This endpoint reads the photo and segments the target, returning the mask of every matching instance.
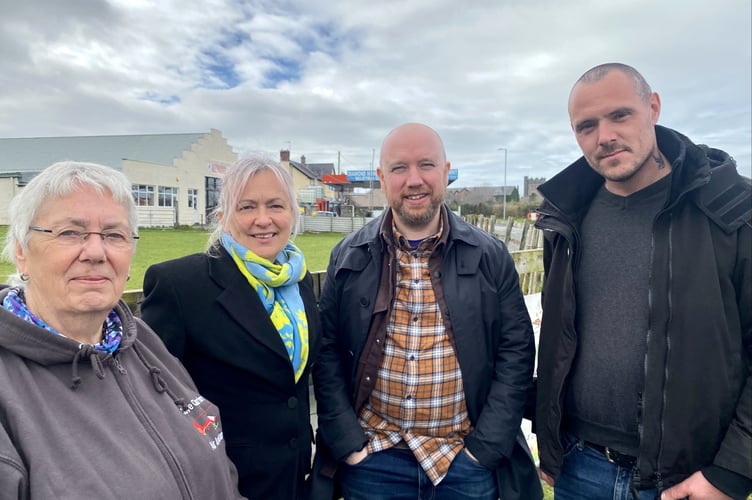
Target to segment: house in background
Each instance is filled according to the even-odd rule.
[[[306,163],[305,156],[301,156],[301,161],[297,162],[290,159],[290,150],[281,150],[280,155],[280,163],[291,175],[300,206],[308,216],[316,211],[331,209],[330,205],[336,202],[337,193],[332,187],[322,182],[323,175],[334,174],[334,163]]]
[[[473,204],[495,202],[502,202],[506,194],[508,200],[516,188],[515,186],[482,186],[480,187],[448,188],[447,192],[447,202],[455,202],[459,204]]]
[[[132,183],[132,192],[138,208],[139,226],[144,227],[203,224],[208,222],[217,203],[221,179],[225,169],[238,157],[219,130],[212,129],[207,133],[54,137],[18,138],[0,138],[0,224],[8,224],[8,205],[11,199],[34,175],[55,162],[69,160],[99,163],[123,172]]]

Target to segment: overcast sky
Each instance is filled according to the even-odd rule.
[[[725,150],[736,158],[744,175],[752,174],[751,2],[747,0],[618,0],[383,0],[378,2],[358,0],[245,1],[235,0],[0,0],[0,137],[20,137],[201,132],[219,128],[237,153],[264,152],[277,159],[281,149],[290,149],[293,160],[338,163],[342,170],[369,169],[385,134],[399,123],[420,120],[441,133],[452,165],[460,171],[456,186],[503,185],[505,147],[507,151],[507,185],[521,185],[524,176],[549,178],[580,155],[569,125],[566,104],[572,83],[588,68],[604,62],[624,62],[637,68],[662,98],[661,124],[678,129],[694,140]]]

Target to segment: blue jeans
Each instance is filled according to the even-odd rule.
[[[342,464],[339,478],[343,496],[347,500],[496,500],[498,496],[495,476],[494,472],[473,461],[464,450],[455,457],[446,476],[438,485],[434,486],[420,466],[410,450],[393,448],[368,455],[362,462],[353,466]]]
[[[618,466],[608,461],[605,455],[584,445],[584,442],[565,432],[562,436],[564,447],[564,456],[561,473],[554,485],[555,500],[635,500],[631,492],[632,480],[632,470]],[[638,500],[654,500],[659,497],[656,489],[638,491]]]

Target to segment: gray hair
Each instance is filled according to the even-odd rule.
[[[214,246],[226,229],[229,219],[229,215],[233,213],[242,194],[247,184],[254,176],[263,171],[270,171],[278,178],[288,196],[293,219],[293,235],[297,230],[300,218],[300,213],[292,177],[278,162],[265,156],[253,155],[236,160],[227,170],[223,178],[218,204],[214,211],[215,219],[215,226],[209,238],[209,249]]]
[[[40,211],[46,204],[55,199],[68,196],[82,187],[89,187],[101,194],[108,190],[115,201],[121,204],[127,210],[129,228],[132,234],[137,235],[137,213],[131,190],[131,183],[123,173],[112,168],[98,164],[72,161],[57,162],[46,168],[32,179],[20,192],[16,194],[10,203],[8,211],[10,222],[2,255],[8,261],[16,265],[15,250],[17,245],[28,251],[29,229]],[[17,272],[9,277],[10,284],[17,286],[25,285]]]
[[[643,102],[647,103],[652,95],[652,91],[650,86],[641,74],[634,68],[628,65],[621,63],[605,63],[594,67],[583,74],[575,83],[572,90],[580,83],[591,83],[599,81],[612,71],[619,71],[632,79],[636,93],[640,96]]]

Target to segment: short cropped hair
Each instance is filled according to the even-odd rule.
[[[28,250],[29,229],[42,208],[50,201],[70,195],[83,187],[89,187],[101,194],[109,191],[113,199],[124,207],[128,214],[129,231],[134,235],[138,234],[136,206],[132,195],[130,182],[123,173],[110,167],[93,163],[70,161],[63,161],[51,165],[34,177],[12,200],[9,206],[9,218],[10,222],[3,251],[3,257],[15,265],[15,245],[20,245],[23,249]],[[15,274],[10,277],[11,284],[21,285],[19,274]]]
[[[216,224],[209,238],[209,250],[217,243],[228,226],[229,218],[233,213],[247,184],[254,176],[263,171],[272,172],[280,182],[288,196],[293,219],[293,235],[297,230],[300,218],[300,212],[292,177],[278,162],[268,157],[260,155],[253,155],[236,160],[227,170],[223,178],[217,207],[214,212]]]
[[[591,83],[599,81],[612,71],[619,71],[631,78],[633,80],[635,91],[646,104],[652,94],[651,87],[640,73],[634,68],[628,65],[621,63],[606,63],[594,67],[583,74],[574,84],[573,89],[580,83]]]

